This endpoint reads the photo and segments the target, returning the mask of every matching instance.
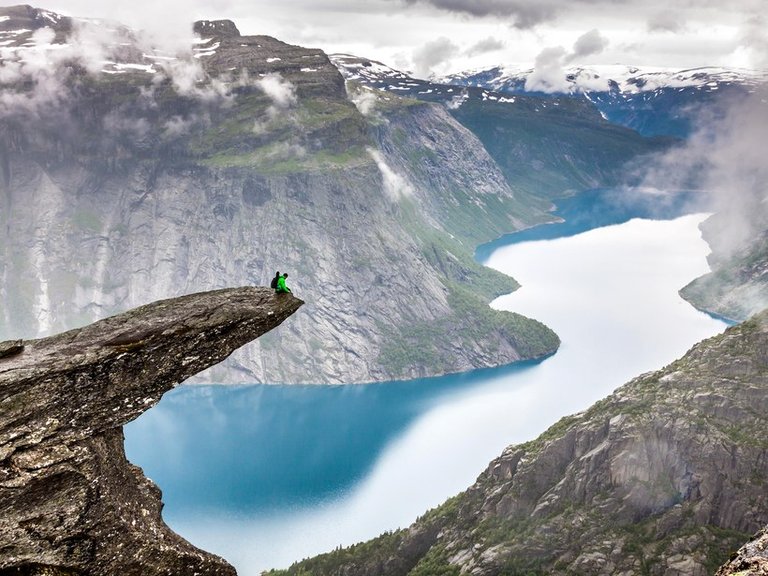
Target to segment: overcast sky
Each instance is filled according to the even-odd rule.
[[[37,6],[73,16],[112,18],[133,26],[172,36],[183,35],[195,19],[232,19],[243,34],[267,34],[293,44],[368,57],[422,76],[498,64],[532,67],[537,58],[555,54],[570,65],[613,64],[674,67],[727,66],[768,69],[768,20],[765,0],[486,0],[112,0],[51,0]],[[12,5],[19,2],[0,0],[0,5]]]

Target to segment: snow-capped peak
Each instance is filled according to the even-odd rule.
[[[561,68],[545,71],[528,68],[501,66],[487,69],[467,71],[442,78],[441,82],[481,87],[501,91],[532,91],[566,93],[595,92],[614,90],[624,93],[636,93],[668,88],[715,88],[718,84],[733,83],[752,85],[768,81],[768,73],[764,71],[715,67],[706,67],[687,69],[656,67],[641,67],[622,65],[596,65],[592,66]]]

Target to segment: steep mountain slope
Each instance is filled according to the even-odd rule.
[[[685,356],[659,371],[640,376],[582,413],[564,418],[533,442],[510,447],[483,472],[472,487],[425,515],[409,528],[381,536],[375,540],[298,563],[287,573],[388,575],[465,574],[709,574],[750,534],[762,526],[768,513],[765,485],[768,443],[768,314],[767,310],[748,321],[695,346]]]
[[[662,177],[651,185],[661,188],[672,186],[705,190],[720,198],[716,215],[703,226],[703,232],[713,251],[709,259],[713,271],[684,288],[680,293],[698,307],[739,322],[768,306],[768,213],[765,202],[765,162],[749,152],[766,139],[765,89],[768,84],[768,72],[752,70],[713,68],[699,68],[690,70],[644,69],[620,66],[563,69],[561,77],[551,77],[547,87],[533,70],[506,70],[500,67],[450,76],[443,81],[498,91],[509,98],[542,90],[592,102],[608,120],[634,128],[644,134],[667,134],[686,138],[689,142],[681,148],[682,154],[672,151],[668,158],[651,159],[649,172],[658,171]]]
[[[589,188],[615,186],[632,180],[630,164],[639,163],[642,156],[662,150],[672,142],[668,139],[645,138],[635,131],[605,120],[592,102],[563,95],[508,94],[486,87],[474,87],[468,82],[463,85],[453,78],[441,83],[420,80],[376,62],[354,56],[331,55],[332,61],[342,72],[347,80],[366,89],[444,104],[453,116],[477,136],[500,167],[509,182],[535,196],[550,198]]]
[[[0,332],[6,338],[32,337],[79,325],[155,299],[235,284],[266,284],[277,269],[289,272],[288,285],[307,302],[290,329],[267,337],[200,378],[212,381],[340,383],[420,376],[497,365],[554,352],[558,337],[540,323],[516,315],[492,311],[486,304],[493,296],[516,288],[513,280],[476,264],[471,256],[476,243],[550,217],[507,184],[480,142],[436,105],[393,103],[391,112],[408,132],[408,146],[393,140],[397,135],[366,119],[348,99],[343,78],[322,52],[288,45],[267,36],[241,36],[231,21],[197,22],[195,45],[182,54],[153,46],[140,33],[115,25],[72,19],[27,7],[0,9],[0,30],[11,40],[2,48],[4,93],[0,118],[0,293],[3,303]]]
[[[742,96],[768,80],[768,73],[753,70],[706,67],[686,70],[658,68],[642,68],[616,65],[612,66],[571,67],[562,69],[559,75],[543,78],[533,70],[513,69],[498,67],[455,74],[440,80],[445,83],[479,87],[507,94],[555,93],[584,98],[593,103],[609,121],[629,127],[645,135],[670,135],[685,138],[691,131],[693,114],[697,109],[708,108],[714,113],[721,112],[732,98]]]
[[[746,544],[739,549],[737,553],[733,554],[729,561],[717,571],[716,576],[762,576],[768,572],[768,528],[765,528],[757,534]]]

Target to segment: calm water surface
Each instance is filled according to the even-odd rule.
[[[638,374],[659,368],[683,354],[693,343],[722,331],[726,324],[697,311],[677,296],[678,289],[708,269],[705,258],[708,251],[697,227],[705,215],[696,213],[664,221],[620,218],[621,223],[581,232],[565,225],[562,237],[524,241],[478,249],[488,265],[517,278],[524,287],[493,302],[495,308],[513,310],[543,321],[559,334],[563,342],[559,353],[539,363],[417,381],[348,386],[297,386],[183,387],[166,394],[161,403],[126,428],[126,454],[164,489],[164,517],[171,527],[197,545],[226,557],[242,576],[253,576],[270,567],[283,567],[296,560],[374,536],[386,530],[407,526],[420,514],[470,485],[487,464],[509,444],[530,440],[564,415],[579,412]]]

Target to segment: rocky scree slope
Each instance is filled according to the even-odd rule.
[[[759,532],[735,553],[731,557],[727,563],[720,567],[715,576],[765,576],[768,572],[768,528],[765,528]]]
[[[301,306],[303,301],[290,295],[276,295],[268,288],[243,287],[189,295],[152,303],[72,331],[37,340],[16,341],[0,343],[0,510],[0,572],[7,574],[90,575],[119,574],[140,576],[167,574],[234,575],[236,571],[221,559],[197,549],[171,531],[161,519],[160,490],[125,458],[122,427],[158,402],[164,393],[190,376],[226,358],[233,351],[278,326]]]
[[[290,568],[287,573],[386,575],[467,574],[489,575],[506,574],[711,574],[752,533],[765,523],[768,513],[765,480],[768,470],[768,317],[768,310],[694,347],[685,356],[661,370],[638,377],[586,411],[561,420],[534,441],[510,447],[485,470],[471,488],[418,519],[410,528],[390,533],[369,542],[304,561]]]
[[[419,131],[399,146],[394,132],[380,130],[349,101],[342,77],[322,52],[289,45],[267,36],[242,36],[231,21],[196,22],[197,42],[185,57],[145,45],[139,33],[115,26],[115,37],[101,45],[106,59],[90,62],[79,49],[93,24],[25,7],[0,10],[7,36],[27,25],[34,33],[17,34],[18,52],[3,48],[3,66],[19,76],[5,75],[6,106],[0,119],[0,242],[0,335],[35,337],[76,326],[160,298],[235,284],[265,285],[277,269],[289,273],[288,284],[307,301],[305,312],[289,329],[270,334],[198,378],[205,381],[341,383],[416,377],[497,365],[553,353],[559,339],[539,322],[487,308],[492,297],[516,288],[514,281],[473,261],[475,244],[547,218],[543,205],[528,207],[526,197],[509,186],[479,141],[436,105],[393,105],[401,129]],[[39,105],[47,87],[57,82],[56,97]],[[31,49],[41,58],[24,60]]]

